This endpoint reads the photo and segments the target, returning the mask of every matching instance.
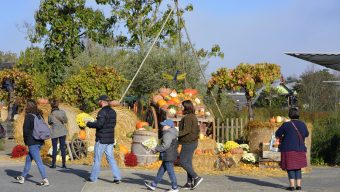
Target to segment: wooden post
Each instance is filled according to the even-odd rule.
[[[216,123],[214,119],[213,122],[213,135],[212,133],[213,137],[212,135],[214,141],[216,141]]]
[[[230,127],[231,131],[231,138],[230,138],[233,142],[234,140],[234,118],[231,118],[231,129]]]
[[[217,131],[217,136],[216,141],[219,142],[220,142],[220,135],[219,134],[220,130],[219,132],[220,126],[220,119],[217,119],[217,127],[216,125]]]
[[[243,134],[243,118],[241,118],[240,121],[240,131],[241,137],[245,136]]]
[[[222,123],[221,127],[222,137],[221,142],[223,142],[224,144],[225,140],[225,126],[224,125],[226,124]]]
[[[239,139],[240,135],[239,137],[239,118],[236,118],[236,124],[235,135],[236,133],[235,139]]]
[[[228,142],[230,138],[229,133],[230,135],[230,129],[229,118],[227,118],[226,121],[226,139]]]

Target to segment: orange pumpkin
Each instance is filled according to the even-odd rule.
[[[127,147],[123,145],[119,145],[119,149],[120,153],[124,154],[124,155],[128,153],[129,153],[129,151]]]
[[[81,140],[85,140],[86,138],[86,131],[83,129],[81,129],[78,134],[79,139]]]
[[[158,101],[157,104],[160,108],[161,107],[167,104],[167,102],[163,99],[162,99]]]
[[[176,102],[172,100],[168,100],[167,103],[167,105],[177,105],[177,103]]]
[[[200,149],[196,149],[195,151],[195,155],[201,155],[202,154],[202,150]]]
[[[136,128],[137,129],[138,129],[142,128],[146,126],[149,126],[149,123],[148,122],[140,121],[138,123],[137,121]]]
[[[49,103],[48,99],[44,98],[39,98],[37,101],[38,104],[48,104]]]
[[[162,95],[168,95],[173,91],[169,88],[163,88],[165,87],[159,89],[159,93]]]
[[[163,105],[161,108],[165,110],[167,110],[169,106],[170,105],[165,104],[167,105]]]
[[[270,120],[271,123],[275,123],[276,121],[275,117],[272,117]]]
[[[174,101],[176,104],[180,104],[181,102],[178,97],[175,97],[170,100]]]
[[[186,89],[182,92],[185,94],[190,95],[194,95],[198,94],[198,93],[197,89]]]

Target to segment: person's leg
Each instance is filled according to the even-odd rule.
[[[66,153],[65,144],[66,136],[61,136],[63,137],[59,137],[60,148],[61,152],[62,160],[62,167],[66,168]]]
[[[50,139],[52,140],[52,150],[53,148],[52,155],[52,159],[51,168],[54,168],[56,164],[57,147],[58,139],[58,138],[54,138]]]
[[[164,162],[166,170],[168,173],[169,177],[171,181],[172,187],[172,189],[176,189],[178,188],[176,174],[175,176],[174,165],[173,163],[175,162]]]
[[[293,170],[287,170],[289,180],[290,186],[290,187],[294,187],[295,185],[295,171]]]
[[[121,178],[121,174],[118,166],[117,165],[117,164],[114,158],[113,147],[114,147],[113,144],[108,144],[110,145],[107,145],[105,149],[106,159],[107,161],[110,165],[114,179],[115,180],[121,181],[119,180],[123,179]]]
[[[99,140],[98,142],[96,142],[94,149],[94,161],[91,172],[90,179],[91,181],[95,182],[97,179],[99,175],[100,170],[100,166],[103,152],[105,148],[105,146],[104,144],[100,144]]]
[[[32,145],[31,147],[30,145],[30,150],[32,150],[32,157],[33,159],[36,163],[39,171],[41,175],[42,179],[46,179],[47,177],[45,170],[45,168],[43,164],[42,159],[40,155],[40,151],[41,145]]]
[[[302,174],[301,169],[297,169],[299,170],[295,170],[295,178],[297,183],[297,187],[301,187],[302,178]]]
[[[162,176],[163,177],[166,170],[165,162],[163,161],[159,169],[158,170],[157,174],[154,181],[151,183],[153,187],[156,187],[158,183],[162,180]]]
[[[31,167],[32,157],[30,147],[28,153],[29,154],[27,154],[24,167],[23,171],[21,175],[21,176],[25,178],[29,172]]]
[[[191,183],[192,182],[192,178],[196,178],[197,176],[196,172],[193,170],[192,165],[192,161],[194,152],[197,147],[197,143],[193,143],[195,144],[183,144],[182,147],[180,155],[180,163],[183,168],[187,173],[188,174],[187,183]]]

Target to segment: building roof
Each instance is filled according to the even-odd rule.
[[[12,69],[14,67],[15,63],[7,62],[3,63],[0,63],[0,70],[8,69]]]
[[[285,53],[285,54],[298,58],[314,63],[322,66],[328,68],[335,70],[340,71],[340,53]]]

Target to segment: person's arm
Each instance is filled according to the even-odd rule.
[[[283,133],[284,135],[285,127],[286,123],[285,123],[281,125],[279,129],[275,132],[275,136],[276,138],[280,138],[281,140]]]
[[[103,128],[103,127],[105,123],[105,114],[103,110],[100,110],[98,113],[96,120],[97,121],[91,122],[87,122],[86,125],[87,127],[92,128],[99,129]]]
[[[172,142],[173,138],[169,135],[171,133],[165,133],[163,136],[162,141],[163,142],[155,147],[155,151],[162,152],[166,151],[170,146]]]
[[[25,145],[29,144],[28,143],[28,139],[31,135],[31,123],[29,119],[29,115],[25,115],[25,117],[23,125],[23,136]]]
[[[191,129],[193,128],[193,121],[190,119],[186,119],[184,116],[183,123],[183,129],[181,129],[180,128],[178,137],[182,137],[191,133]]]
[[[62,120],[62,121],[65,125],[68,121],[67,115],[66,115],[65,111],[63,111]]]

